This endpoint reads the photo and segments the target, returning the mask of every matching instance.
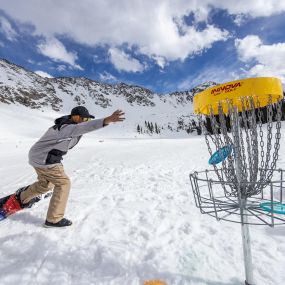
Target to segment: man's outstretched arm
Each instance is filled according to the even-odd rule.
[[[108,124],[117,122],[121,122],[125,120],[124,116],[124,112],[120,110],[116,110],[113,114],[109,116],[102,119],[94,120],[93,120],[86,122],[79,123],[75,125],[70,125],[67,127],[72,128],[73,128],[71,136],[73,137],[82,135],[87,133],[101,128],[108,125]]]

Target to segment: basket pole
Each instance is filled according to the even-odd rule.
[[[245,284],[250,285],[254,285],[253,272],[252,258],[251,249],[250,233],[249,230],[248,217],[246,207],[246,199],[242,199],[241,202],[241,221],[242,219],[241,228],[242,237],[243,249],[244,261],[245,273],[246,279]]]
[[[240,126],[238,112],[238,108],[233,106],[233,113],[232,111],[233,121],[233,131],[235,135],[233,136],[235,149],[235,164],[237,181],[238,197],[240,209],[241,219],[241,229],[243,249],[244,262],[245,274],[246,278],[245,285],[254,285],[253,276],[253,270],[251,249],[250,236],[249,228],[248,217],[246,206],[247,201],[246,194],[242,192],[241,186],[242,180],[242,176],[241,172],[242,170],[242,166],[240,154],[240,140],[243,138],[240,138]]]

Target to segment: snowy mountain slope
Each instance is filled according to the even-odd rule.
[[[76,148],[70,151],[64,159],[65,170],[73,182],[66,214],[74,223],[71,228],[60,230],[42,228],[48,205],[46,201],[32,209],[22,211],[0,223],[0,285],[7,285],[86,285],[143,285],[144,281],[154,279],[164,280],[168,285],[241,285],[244,281],[242,249],[240,225],[224,222],[217,222],[214,218],[200,214],[199,210],[195,207],[188,176],[190,172],[202,170],[208,167],[207,163],[209,156],[203,137],[197,135],[187,139],[105,139],[102,132],[98,131],[85,135]],[[34,171],[27,163],[27,154],[30,147],[49,125],[50,117],[57,112],[47,113],[36,109],[34,113],[23,106],[20,113],[16,113],[17,107],[2,104],[0,108],[0,161],[0,198],[21,186],[32,183],[36,178]],[[285,260],[284,227],[268,228],[250,226],[256,285],[282,285],[285,277]],[[282,139],[278,167],[285,167],[284,137]],[[119,124],[105,129],[117,129]]]
[[[216,84],[213,82],[208,82],[189,91],[172,93],[163,95],[154,93],[151,91],[142,87],[129,85],[123,83],[112,85],[104,84],[84,78],[44,78],[32,72],[28,71],[5,60],[0,60],[0,104],[14,104],[18,106],[25,106],[30,109],[45,111],[56,111],[61,113],[68,114],[73,107],[77,105],[83,105],[87,106],[89,110],[97,116],[107,115],[117,109],[125,110],[127,119],[124,129],[119,133],[123,133],[127,136],[137,136],[137,126],[139,125],[145,130],[145,122],[151,122],[158,125],[160,130],[160,134],[155,136],[166,136],[170,135],[187,136],[186,130],[189,129],[192,120],[194,120],[192,104],[194,94]],[[143,133],[139,136],[150,136],[146,133]],[[182,127],[179,124],[179,120],[183,122]]]

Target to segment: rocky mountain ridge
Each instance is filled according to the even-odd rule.
[[[134,115],[132,117],[131,129],[135,130],[137,125],[147,119],[154,120],[162,127],[172,126],[167,130],[176,131],[183,131],[188,125],[186,118],[193,119],[192,109],[193,97],[195,94],[217,84],[213,82],[207,82],[190,90],[181,92],[175,92],[168,94],[157,94],[146,88],[123,83],[113,84],[107,84],[81,77],[67,77],[45,78],[22,67],[16,65],[6,60],[2,59],[0,62],[0,103],[9,104],[22,105],[31,109],[51,109],[55,111],[66,112],[72,107],[78,105],[85,105],[99,113],[105,110],[121,108]],[[183,126],[187,126],[181,128],[181,117],[183,121]],[[178,127],[178,120],[180,123]]]

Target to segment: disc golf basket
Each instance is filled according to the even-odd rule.
[[[204,133],[207,147],[210,154],[209,164],[213,165],[213,169],[190,173],[190,180],[195,202],[201,213],[215,217],[218,221],[223,220],[241,224],[245,272],[246,279],[245,284],[254,285],[250,240],[249,225],[262,225],[273,226],[285,223],[285,206],[284,202],[285,188],[285,171],[276,167],[281,135],[282,100],[283,95],[281,81],[275,78],[253,78],[235,81],[213,87],[198,94],[194,97],[194,110],[198,117]],[[206,127],[205,120],[208,124]]]

